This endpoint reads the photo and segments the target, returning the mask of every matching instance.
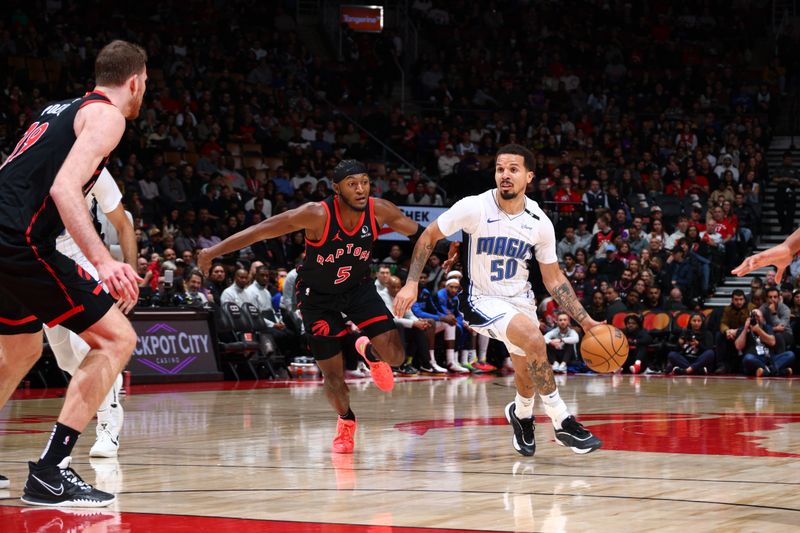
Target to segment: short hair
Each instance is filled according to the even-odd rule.
[[[147,54],[141,46],[122,40],[114,40],[101,49],[95,60],[95,81],[97,85],[106,86],[121,86],[132,76],[138,74],[144,70],[147,62]]]
[[[745,294],[743,290],[739,289],[734,289],[731,294],[732,298],[735,297],[745,297]]]
[[[496,154],[496,158],[504,154],[517,155],[522,156],[524,160],[524,164],[527,171],[533,171],[535,167],[535,156],[531,151],[522,145],[514,144],[507,144],[499,149]]]
[[[270,269],[270,268],[265,265],[262,265],[256,268],[256,274],[263,273],[261,272],[265,272],[269,273]]]
[[[779,297],[781,292],[776,286],[772,286],[766,289],[766,294],[768,297],[771,292],[775,292],[779,294]]]

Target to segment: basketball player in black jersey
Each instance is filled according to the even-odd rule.
[[[30,126],[0,170],[0,408],[42,353],[42,323],[52,326],[60,324],[80,335],[91,349],[69,384],[64,404],[49,441],[37,463],[29,462],[29,475],[21,500],[30,505],[84,507],[103,507],[115,502],[115,496],[92,488],[69,467],[71,449],[133,352],[137,338],[130,324],[111,297],[127,302],[138,300],[138,277],[132,267],[113,259],[95,230],[83,195],[94,184],[106,160],[125,132],[126,121],[138,117],[146,82],[146,55],[142,47],[116,40],[100,50],[95,63],[96,88],[85,96],[48,105]],[[56,237],[66,228],[89,261],[95,266],[110,295],[70,259],[56,251]]]
[[[344,315],[366,335],[356,342],[357,350],[369,364],[373,379],[380,390],[389,391],[393,386],[392,366],[401,365],[405,358],[403,347],[391,313],[386,307],[369,278],[372,248],[381,227],[386,224],[396,232],[417,238],[424,229],[408,218],[391,202],[370,197],[370,184],[366,166],[356,160],[344,160],[336,166],[333,187],[335,195],[321,202],[308,203],[270,218],[200,252],[198,262],[201,269],[207,273],[212,258],[238,250],[255,242],[300,230],[306,230],[306,258],[298,273],[296,288],[297,300],[313,354],[323,374],[327,398],[339,415],[333,451],[337,453],[352,453],[354,447],[355,417],[350,408],[348,387],[344,381],[344,368],[339,338],[347,333]]]

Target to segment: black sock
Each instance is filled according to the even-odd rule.
[[[381,359],[378,354],[373,347],[372,343],[369,343],[366,348],[365,353],[365,354],[370,361],[376,362],[381,360]]]
[[[49,441],[39,461],[38,465],[47,465],[51,466],[58,465],[65,457],[70,456],[73,448],[80,434],[81,433],[67,426],[57,422],[55,425]]]
[[[348,408],[347,414],[343,415],[339,415],[341,419],[355,421],[356,419],[355,415],[354,414],[350,408]]]

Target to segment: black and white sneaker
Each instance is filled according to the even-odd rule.
[[[556,442],[561,445],[569,448],[574,452],[578,454],[585,454],[594,451],[602,446],[602,441],[587,430],[576,420],[574,416],[570,416],[562,422],[562,427],[560,430],[556,429],[555,434]]]
[[[505,408],[505,415],[507,420],[514,430],[514,434],[512,441],[515,450],[523,456],[533,456],[536,448],[534,436],[534,432],[535,426],[533,417],[524,419],[518,418],[515,414],[515,402],[511,401]]]
[[[0,475],[0,489],[7,488],[11,485],[7,477]]]
[[[28,505],[63,507],[104,507],[113,503],[117,499],[114,495],[98,490],[82,480],[78,474],[70,467],[71,457],[67,457],[56,466],[41,466],[29,461],[29,474],[21,500]]]

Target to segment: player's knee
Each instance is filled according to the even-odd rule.
[[[112,340],[114,353],[123,358],[127,361],[135,348],[137,340],[137,336],[133,328],[129,324],[125,327],[120,329],[120,331],[116,334]]]

